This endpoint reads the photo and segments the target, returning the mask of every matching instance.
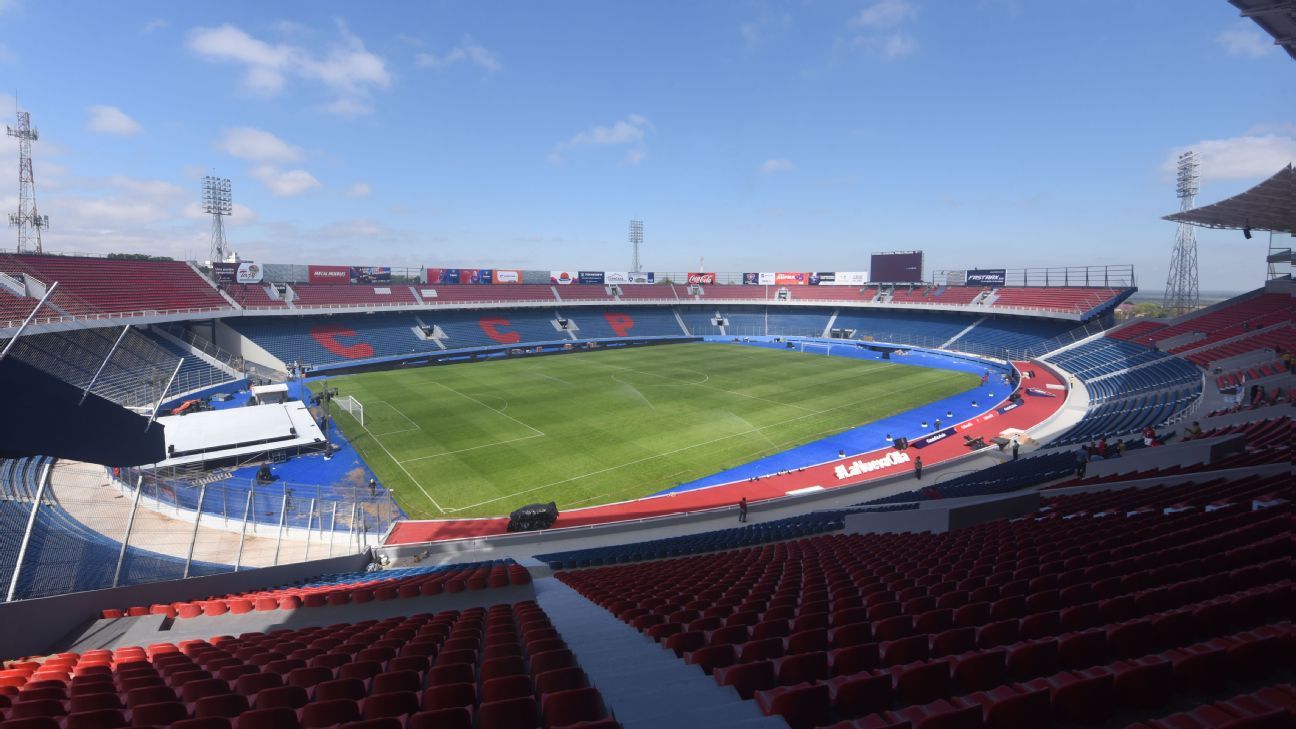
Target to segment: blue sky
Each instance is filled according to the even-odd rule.
[[[45,247],[59,251],[139,251],[204,258],[209,229],[196,204],[202,174],[231,177],[237,206],[229,241],[244,257],[271,262],[548,268],[625,269],[627,219],[645,220],[645,268],[666,271],[694,270],[703,256],[707,270],[861,270],[871,251],[923,249],[930,269],[1133,263],[1144,289],[1162,288],[1175,229],[1159,217],[1177,209],[1169,160],[1184,147],[1203,151],[1202,203],[1240,192],[1296,157],[1296,64],[1224,0],[1095,0],[1079,3],[1026,0],[882,0],[775,2],[367,3],[121,3],[0,0],[0,75],[42,132],[34,151],[40,210],[52,217]],[[1263,281],[1265,236],[1200,230],[1201,288],[1243,290]],[[14,209],[17,180],[0,201]],[[7,138],[2,159],[16,159]]]

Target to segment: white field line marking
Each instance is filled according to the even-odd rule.
[[[747,431],[736,433],[664,452],[542,485],[469,505],[446,509],[445,514],[470,509],[570,482],[576,481],[652,460],[737,437],[758,433],[767,429],[779,427],[788,423],[858,405],[885,397],[892,397],[894,393],[886,392],[862,400],[841,404],[825,410],[812,412],[776,423]],[[814,434],[819,435],[827,433],[842,432],[838,428]]]
[[[522,422],[510,415],[489,406],[477,399],[439,382],[432,383],[452,392],[464,398],[474,402],[528,429],[541,436],[546,434],[539,429]]]
[[[766,398],[733,391],[715,386],[706,385],[710,378],[709,374],[704,374],[704,379],[699,382],[694,382],[675,380],[680,386],[695,386],[713,390],[731,395],[767,402],[773,404],[798,409],[810,413],[815,411],[805,407],[789,403],[783,403]],[[651,372],[599,362],[600,365],[647,375],[669,380],[673,380],[673,378]]]
[[[360,426],[364,429],[386,454],[392,462],[396,464],[419,489],[434,506],[443,514],[447,513],[422,485],[386,447],[377,435],[373,434],[366,426]]]
[[[382,435],[383,436],[406,432],[410,432],[416,430],[421,430],[421,427],[397,408],[386,401],[381,400],[371,401],[371,405],[382,404],[394,411],[414,427],[390,431],[385,431],[381,433],[370,433],[376,436]]]
[[[615,381],[619,383],[624,387],[629,389],[654,411],[656,410],[655,405],[635,386],[618,378],[615,374],[610,377]]]
[[[479,445],[461,449],[407,459],[400,463],[410,463],[438,458],[444,456],[456,454],[480,449],[493,447],[515,442],[527,440],[542,437],[542,434],[535,433],[516,438]]]
[[[575,384],[563,379],[538,371],[531,372],[531,374],[551,380],[553,380],[571,387],[575,387]]]

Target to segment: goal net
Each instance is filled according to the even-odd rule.
[[[831,343],[807,342],[799,342],[799,350],[804,353],[813,353],[822,354],[826,356],[831,356],[832,348],[837,345]]]
[[[364,412],[364,408],[362,404],[352,396],[347,396],[333,399],[339,406],[359,422],[362,427],[365,427]]]

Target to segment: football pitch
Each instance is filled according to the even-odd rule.
[[[364,426],[334,403],[333,415],[345,434],[412,519],[502,516],[527,503],[555,501],[560,510],[637,498],[972,388],[978,381],[975,375],[882,362],[731,345],[679,344],[347,375],[327,380],[343,397],[354,396],[364,407]]]

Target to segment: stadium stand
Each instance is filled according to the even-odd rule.
[[[0,686],[8,687],[2,711],[6,726],[97,728],[128,726],[225,727],[236,725],[242,729],[313,729],[338,726],[431,729],[508,729],[516,727],[582,727],[610,729],[618,726],[542,608],[530,601],[314,628],[291,629],[142,646],[57,654],[40,661],[22,661],[0,674]]]
[[[976,324],[950,345],[956,349],[962,346],[973,345],[985,348],[999,348],[1024,351],[1039,347],[1042,342],[1062,335],[1073,327],[1074,322],[1029,318],[992,316],[977,320]]]
[[[802,537],[841,529],[844,511],[836,510],[829,512],[815,512],[805,515],[740,527],[650,541],[558,553],[536,555],[536,559],[546,562],[552,569],[598,566],[655,559],[744,547]]]
[[[1129,434],[1148,426],[1160,426],[1182,413],[1199,400],[1203,388],[1201,371],[1179,358],[1127,341],[1101,338],[1049,355],[1045,358],[1070,373],[1084,383],[1090,398],[1090,406],[1082,420],[1049,444],[1066,445]]]
[[[414,286],[424,301],[430,304],[496,302],[504,301],[513,302],[552,302],[557,300],[554,295],[554,286],[534,284],[478,286],[466,285],[429,284]],[[422,293],[429,290],[435,292],[434,296]],[[604,298],[610,298],[604,292]]]
[[[607,292],[607,287],[595,285],[567,285],[553,287],[561,301],[614,301],[614,297]]]
[[[991,308],[1015,308],[1040,309],[1063,312],[1079,313],[1087,317],[1100,310],[1115,306],[1117,298],[1128,292],[1117,289],[1103,288],[1068,287],[1005,287],[994,290]]]
[[[530,574],[511,559],[484,562],[415,567],[379,571],[323,575],[297,584],[262,590],[209,597],[205,599],[150,606],[135,606],[124,609],[103,609],[102,618],[159,614],[182,618],[193,618],[203,615],[241,614],[246,612],[331,606],[414,597],[527,584],[531,582]]]
[[[38,509],[15,591],[15,599],[27,599],[111,587],[122,544],[78,522],[47,493]],[[0,584],[8,586],[12,578],[20,547],[38,490],[41,473],[53,460],[42,458],[0,460],[0,552],[5,558],[0,565]],[[119,584],[136,584],[181,578],[184,572],[185,560],[129,546],[123,561]],[[229,566],[195,562],[190,567],[190,574],[196,576],[230,571]]]
[[[289,306],[288,302],[271,295],[269,287],[261,284],[236,284],[228,285],[226,292],[239,306],[245,309],[284,308]]]
[[[163,334],[147,328],[142,332],[158,347],[177,358],[185,358],[176,377],[187,383],[205,383],[199,387],[209,387],[232,381],[236,378],[227,372],[211,364],[191,351],[188,347],[177,343]],[[188,389],[198,389],[196,386]]]
[[[650,301],[676,301],[680,298],[672,285],[666,284],[645,285],[639,284],[637,285],[623,285],[619,287],[621,292],[619,299],[625,301],[645,300]]]
[[[24,255],[0,254],[0,272],[11,275],[32,276],[46,286],[59,283],[52,302],[61,314],[77,316],[91,316],[109,313],[209,311],[232,308],[211,283],[186,263],[174,261],[143,261],[52,255]]]
[[[293,302],[294,307],[302,308],[317,307],[414,305],[418,303],[410,286],[406,284],[393,284],[384,286],[366,285],[327,285],[295,284],[291,286],[295,295]]]
[[[1202,487],[1128,490],[1051,498],[1034,518],[994,522],[946,534],[889,534],[824,536],[703,556],[558,573],[561,580],[769,713],[782,715],[791,727],[844,726],[1037,726],[1101,722],[1121,711],[1155,711],[1200,694],[1247,691],[1281,675],[1293,634],[1280,600],[1291,595],[1286,553],[1290,532],[1290,503],[1252,509],[1251,500],[1280,486],[1285,476],[1207,484]]]
[[[865,502],[861,505],[895,504],[916,501],[974,496],[985,496],[1012,492],[1041,484],[1064,476],[1074,471],[1075,457],[1069,452],[1059,452],[1055,451],[1003,463],[927,487]]]

